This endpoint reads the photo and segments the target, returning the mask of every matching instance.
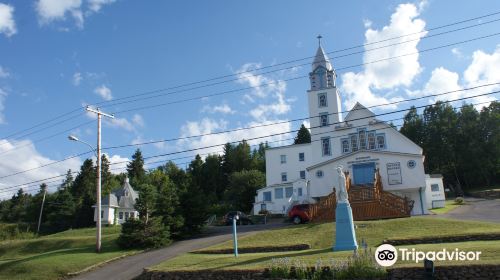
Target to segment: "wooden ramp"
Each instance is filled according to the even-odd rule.
[[[381,177],[378,168],[375,173],[375,179],[374,186],[351,186],[350,174],[346,174],[346,186],[349,196],[349,200],[352,210],[354,220],[358,221],[363,220],[368,220],[394,218],[409,217],[412,209],[414,201],[410,201],[406,197],[404,198],[383,190]],[[332,193],[325,197],[321,198],[319,202],[310,206],[309,213],[312,222],[327,222],[335,220],[336,198],[335,189]]]

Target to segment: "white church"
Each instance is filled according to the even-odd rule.
[[[264,211],[277,214],[286,214],[291,205],[305,203],[315,203],[332,193],[338,182],[337,166],[342,166],[344,171],[350,174],[352,189],[374,186],[375,172],[377,169],[382,179],[383,190],[412,202],[411,215],[419,215],[428,214],[428,205],[440,205],[440,202],[426,202],[432,197],[426,194],[426,175],[424,171],[424,157],[421,148],[384,121],[377,119],[376,115],[359,102],[343,117],[341,104],[342,96],[336,85],[336,72],[320,43],[315,56],[310,74],[310,90],[307,91],[310,123],[311,143],[274,147],[266,150],[266,186],[258,190],[253,209],[254,214]],[[439,198],[444,199],[442,182],[437,192],[443,193]]]

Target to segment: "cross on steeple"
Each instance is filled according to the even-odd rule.
[[[317,36],[319,46],[321,46],[321,42],[322,36],[320,35]]]

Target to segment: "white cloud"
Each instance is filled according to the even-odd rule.
[[[189,149],[204,147],[236,141],[258,137],[265,136],[272,134],[283,133],[290,131],[291,127],[290,123],[283,123],[249,129],[235,131],[227,133],[215,134],[211,134],[197,138],[193,138],[177,141],[178,147],[180,149],[191,148]],[[181,137],[186,137],[196,135],[213,133],[219,131],[228,130],[228,122],[224,120],[216,120],[208,118],[205,118],[200,121],[189,121],[181,127]],[[292,137],[288,132],[287,134],[272,136],[250,141],[249,144],[256,144],[267,141],[281,141]],[[194,153],[218,153],[222,150],[222,146],[195,151]],[[270,124],[277,121],[266,121],[264,122],[250,122],[245,126],[255,126],[265,124]]]
[[[236,71],[238,80],[238,83],[250,85],[248,87],[252,87],[251,92],[253,96],[260,98],[265,98],[271,93],[278,91],[283,91],[286,86],[286,82],[279,80],[273,79],[263,75],[256,74],[247,71],[263,67],[261,63],[245,63],[241,68]]]
[[[0,88],[0,124],[4,124],[6,123],[4,114],[3,112],[5,108],[5,101],[7,94],[7,92]]]
[[[0,3],[0,33],[2,33],[9,37],[17,33],[17,30],[13,15],[15,10],[14,7],[3,3]]]
[[[224,104],[213,106],[205,105],[202,109],[201,111],[203,112],[212,113],[230,114],[234,114],[235,112],[235,111],[231,109],[231,107],[227,104],[224,103]]]
[[[286,101],[283,92],[278,91],[275,93],[277,100],[277,102],[269,104],[261,104],[256,107],[250,111],[250,115],[255,119],[260,121],[264,121],[273,116],[286,114],[290,111],[291,107]]]
[[[425,22],[417,18],[419,15],[419,9],[413,4],[400,4],[391,16],[390,24],[379,30],[375,30],[370,28],[365,32],[365,44],[371,44],[375,42],[408,34],[414,34],[414,35],[402,37],[397,39],[391,40],[390,44],[395,44],[393,46],[373,51],[366,51],[363,57],[363,62],[367,63],[362,71],[357,73],[349,72],[342,75],[342,91],[346,94],[345,104],[348,109],[352,108],[357,101],[362,101],[365,106],[369,106],[401,100],[404,98],[395,96],[397,97],[382,96],[372,91],[377,90],[388,90],[403,86],[407,87],[412,85],[413,80],[422,70],[418,60],[419,54],[406,56],[370,64],[370,62],[392,57],[396,57],[406,54],[418,52],[417,45],[422,37],[426,35],[425,28]],[[385,109],[395,109],[395,104],[384,108]],[[397,43],[406,41],[416,39],[414,41],[402,44]],[[365,50],[372,48],[374,46],[366,46]],[[388,43],[384,43],[382,46],[388,45]]]
[[[10,77],[10,73],[4,68],[1,65],[0,68],[0,78],[6,78]]]
[[[363,19],[363,24],[365,28],[371,28],[372,24],[372,21],[368,19]]]
[[[434,69],[429,80],[424,86],[423,91],[414,91],[411,95],[424,96],[458,90],[464,88],[469,88],[487,84],[498,83],[500,79],[497,74],[500,70],[500,44],[493,53],[489,54],[481,50],[477,50],[473,53],[471,62],[464,72],[461,81],[459,74],[448,70],[442,67]],[[500,89],[500,84],[471,90],[455,92],[442,95],[429,100],[431,104],[438,100],[453,100],[482,94]],[[497,99],[491,95],[486,95],[463,100],[466,102],[475,104],[480,103],[485,103],[476,105],[477,109],[487,105],[492,101]],[[462,100],[457,103],[462,103]]]
[[[98,12],[101,10],[102,6],[114,3],[117,0],[89,0],[89,9],[93,12]]]
[[[460,49],[456,47],[454,48],[452,48],[451,51],[453,55],[460,59],[464,57]]]
[[[109,118],[104,118],[105,122],[106,123],[113,127],[115,127],[123,129],[127,131],[133,131],[135,130],[135,126],[129,121],[125,118],[116,118],[116,117],[111,119]]]
[[[66,16],[69,15],[74,19],[77,26],[82,29],[84,24],[85,18],[100,11],[104,5],[108,5],[117,1],[115,0],[87,0],[84,6],[82,0],[37,0],[35,7],[41,24],[48,24],[55,21],[62,21],[66,20]],[[58,28],[62,31],[68,31],[68,28]]]
[[[143,117],[139,114],[134,114],[132,118],[132,123],[137,127],[143,127],[144,125],[144,121]]]
[[[82,28],[84,21],[82,10],[81,11],[82,0],[39,0],[36,4],[36,10],[39,17],[40,23],[47,24],[54,21],[61,20],[65,20],[68,13],[74,18],[78,27]]]
[[[122,157],[119,155],[108,156],[110,155],[108,154],[106,154],[106,156],[109,160],[110,164],[110,172],[114,174],[119,174],[125,172],[126,172],[127,163],[130,161],[127,157]]]
[[[93,91],[100,96],[105,100],[108,101],[112,99],[112,93],[110,89],[105,85],[102,85],[98,87]]]
[[[2,168],[0,168],[0,176],[4,176],[54,162],[54,160],[44,156],[38,151],[30,140],[14,141],[4,140],[0,140],[0,153],[2,153]],[[68,160],[31,171],[19,175],[3,178],[0,187],[4,188],[15,185],[22,184],[64,174],[70,169],[74,171],[78,171],[82,161],[78,158],[73,158]],[[18,189],[14,189],[9,193],[4,193],[0,194],[0,197],[10,197],[14,193],[18,191]],[[23,148],[13,150],[14,148],[23,146]],[[38,188],[29,188],[37,192]],[[65,177],[61,177],[61,183],[64,178]],[[37,185],[38,183],[29,185]]]
[[[83,80],[83,77],[81,73],[79,72],[75,72],[77,73],[74,73],[72,81],[73,83],[73,85],[78,86],[80,85],[82,80]]]

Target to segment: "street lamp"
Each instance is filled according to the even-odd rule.
[[[236,228],[237,220],[239,220],[239,215],[236,213],[233,217],[233,238],[234,252],[234,256],[237,257],[238,257],[238,250],[237,235]]]
[[[97,210],[96,233],[96,251],[98,254],[101,250],[101,175],[100,177],[101,169],[101,163],[100,151],[97,151],[93,146],[86,142],[73,135],[68,135],[68,139],[72,141],[79,142],[85,144],[90,147],[90,148],[96,157],[97,172],[96,181],[97,204],[96,206]]]

